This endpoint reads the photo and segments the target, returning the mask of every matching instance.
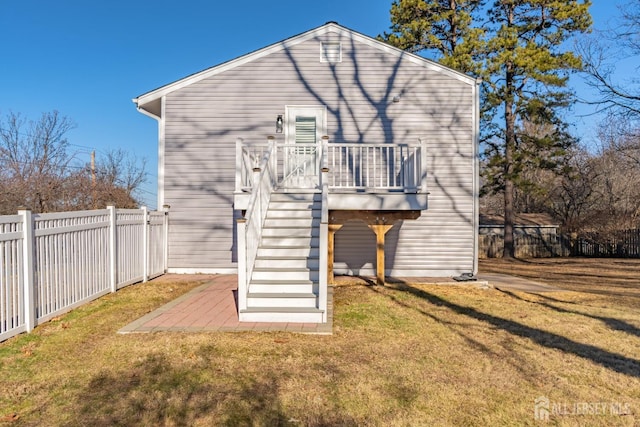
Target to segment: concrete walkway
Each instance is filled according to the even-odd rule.
[[[333,288],[329,286],[328,295],[328,320],[327,324],[303,323],[239,323],[236,303],[237,283],[237,275],[218,275],[213,280],[198,287],[124,327],[118,333],[125,334],[163,331],[190,332],[218,331],[223,332],[262,331],[283,331],[313,334],[331,334],[333,325]]]
[[[492,273],[482,273],[477,276],[478,280],[486,281],[489,285],[491,287],[502,290],[527,292],[532,293],[542,293],[547,292],[562,291],[562,289],[550,285],[524,278],[504,274]]]

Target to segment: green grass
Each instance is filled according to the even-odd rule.
[[[347,283],[335,288],[334,335],[316,336],[285,333],[162,333],[118,335],[116,330],[202,283],[172,276],[125,288],[0,345],[0,418],[7,425],[127,425],[207,426],[212,425],[299,426],[350,425],[412,426],[419,425],[539,425],[534,418],[534,400],[541,395],[558,404],[607,403],[606,415],[551,414],[550,425],[634,425],[640,422],[640,314],[637,309],[639,293],[617,282],[626,279],[613,263],[609,273],[601,266],[597,285],[589,281],[581,292],[575,263],[563,274],[558,265],[539,264],[531,268],[541,272],[549,270],[550,283],[569,285],[573,290],[539,295],[462,286],[433,286],[402,283],[381,287]],[[482,262],[482,270],[503,272],[529,268],[529,263]],[[632,414],[611,415],[610,404],[620,404]]]

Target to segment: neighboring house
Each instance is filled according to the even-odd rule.
[[[410,277],[423,276],[450,276],[476,272],[478,217],[478,82],[473,78],[423,58],[398,49],[333,22],[192,75],[133,99],[139,111],[159,121],[158,205],[170,204],[169,272],[238,273],[240,320],[326,321],[326,287],[334,272],[340,274]]]

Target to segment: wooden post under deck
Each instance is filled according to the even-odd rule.
[[[384,285],[385,281],[385,236],[388,231],[393,227],[393,224],[390,225],[386,224],[369,224],[368,227],[373,230],[376,235],[376,258],[377,262],[376,269],[376,281],[377,285]]]
[[[335,234],[341,227],[342,229],[343,224],[328,224],[328,250],[327,267],[328,273],[327,278],[328,284],[335,284],[334,277],[334,256],[335,238]]]
[[[329,251],[327,263],[328,269],[328,283],[334,284],[334,248],[335,242],[334,235],[347,221],[355,219],[364,221],[367,225],[376,235],[376,254],[377,262],[376,269],[377,285],[384,285],[385,271],[385,257],[384,250],[386,233],[392,228],[394,223],[399,220],[416,219],[420,216],[421,212],[418,210],[398,211],[344,210],[333,210],[329,212],[328,252]]]

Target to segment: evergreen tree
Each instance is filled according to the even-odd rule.
[[[397,0],[392,3],[391,14],[391,33],[386,33],[379,38],[394,46],[413,53],[424,51],[433,52],[442,64],[460,71],[476,74],[480,73],[478,56],[483,50],[481,46],[484,30],[478,27],[472,27],[474,15],[482,4],[482,0],[437,0],[433,1],[415,0]]]
[[[490,5],[475,1],[435,0],[396,0],[391,8],[392,32],[383,37],[394,45],[415,52],[423,50],[435,51],[440,62],[464,72],[471,72],[483,78],[482,121],[483,140],[487,147],[488,165],[485,174],[488,189],[503,192],[505,224],[503,257],[514,257],[513,223],[514,219],[514,195],[516,186],[525,184],[521,177],[524,164],[535,164],[545,168],[554,167],[554,153],[558,155],[573,142],[559,113],[573,101],[572,95],[566,88],[568,73],[581,68],[580,57],[566,48],[566,41],[575,34],[588,31],[590,27],[589,0],[495,0]],[[524,121],[552,125],[556,131],[537,137],[519,132]]]

